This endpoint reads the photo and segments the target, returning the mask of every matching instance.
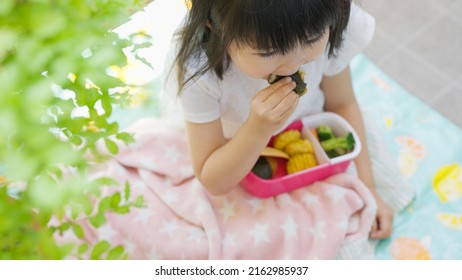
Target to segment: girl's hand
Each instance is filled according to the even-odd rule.
[[[370,234],[370,237],[374,239],[383,239],[387,238],[391,235],[392,231],[393,222],[394,214],[393,210],[384,202],[376,195],[377,206],[378,206],[377,210],[376,219],[373,224]]]
[[[289,76],[277,82],[270,85],[266,88],[258,92],[252,101],[250,114],[248,120],[247,120],[255,129],[262,130],[266,133],[272,134],[282,126],[293,112],[297,106],[299,101],[299,96],[292,90],[295,88],[296,84]]]

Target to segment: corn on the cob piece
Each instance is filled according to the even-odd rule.
[[[304,153],[300,154],[297,154],[291,157],[287,163],[286,170],[287,168],[287,173],[290,174],[310,168],[316,166],[317,164],[316,160],[313,154],[309,153]]]
[[[305,153],[309,153],[313,154],[314,153],[314,149],[312,143],[307,139],[301,139],[290,143],[285,147],[284,151],[290,156],[292,156],[296,154]]]
[[[298,140],[301,139],[301,134],[299,130],[289,130],[281,133],[275,137],[274,142],[274,148],[282,150],[290,143]]]

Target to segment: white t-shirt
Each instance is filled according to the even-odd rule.
[[[177,99],[181,105],[183,118],[191,123],[206,123],[221,118],[225,137],[231,138],[246,120],[250,112],[251,100],[258,91],[268,86],[267,80],[252,78],[240,72],[232,62],[221,81],[211,70],[188,85]],[[324,101],[324,94],[320,88],[320,84],[323,74],[328,76],[337,74],[347,67],[351,59],[368,45],[372,39],[375,27],[375,21],[373,17],[357,6],[352,3],[349,22],[344,35],[344,40],[336,56],[328,58],[327,51],[317,60],[301,66],[300,70],[304,72],[304,78],[307,85],[308,91],[300,100],[297,108],[288,120],[287,125],[302,117],[323,111]],[[167,96],[176,97],[178,87],[175,73],[172,73],[166,81],[164,88],[164,92]],[[166,61],[166,69],[170,69],[173,61],[177,46],[176,42],[172,41],[171,49]],[[187,71],[192,73],[198,66],[200,62],[188,64]],[[206,59],[204,54],[201,59]],[[174,113],[178,115],[179,111]]]

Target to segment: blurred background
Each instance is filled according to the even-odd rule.
[[[383,70],[412,94],[420,99],[442,114],[461,128],[462,125],[462,0],[409,0],[405,1],[397,0],[360,0],[360,5],[367,11],[375,16],[377,22],[376,31],[373,42],[364,53]]]

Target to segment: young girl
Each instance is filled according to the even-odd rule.
[[[166,88],[167,92],[177,94],[183,110],[194,172],[203,185],[211,194],[220,195],[230,192],[251,170],[270,138],[295,120],[324,111],[335,112],[350,122],[357,132],[362,142],[366,144],[365,133],[361,113],[355,99],[348,65],[351,58],[366,47],[371,40],[374,28],[374,19],[348,0],[192,0],[192,8],[173,43],[172,56],[168,62],[171,66]],[[376,220],[369,235],[373,238],[382,239],[390,236],[392,230],[393,212],[375,190],[368,149],[363,149],[355,161],[359,177],[370,189],[378,205]],[[271,85],[266,81],[269,75],[288,76],[302,70],[309,91],[301,98],[294,92],[295,83],[289,76]]]

